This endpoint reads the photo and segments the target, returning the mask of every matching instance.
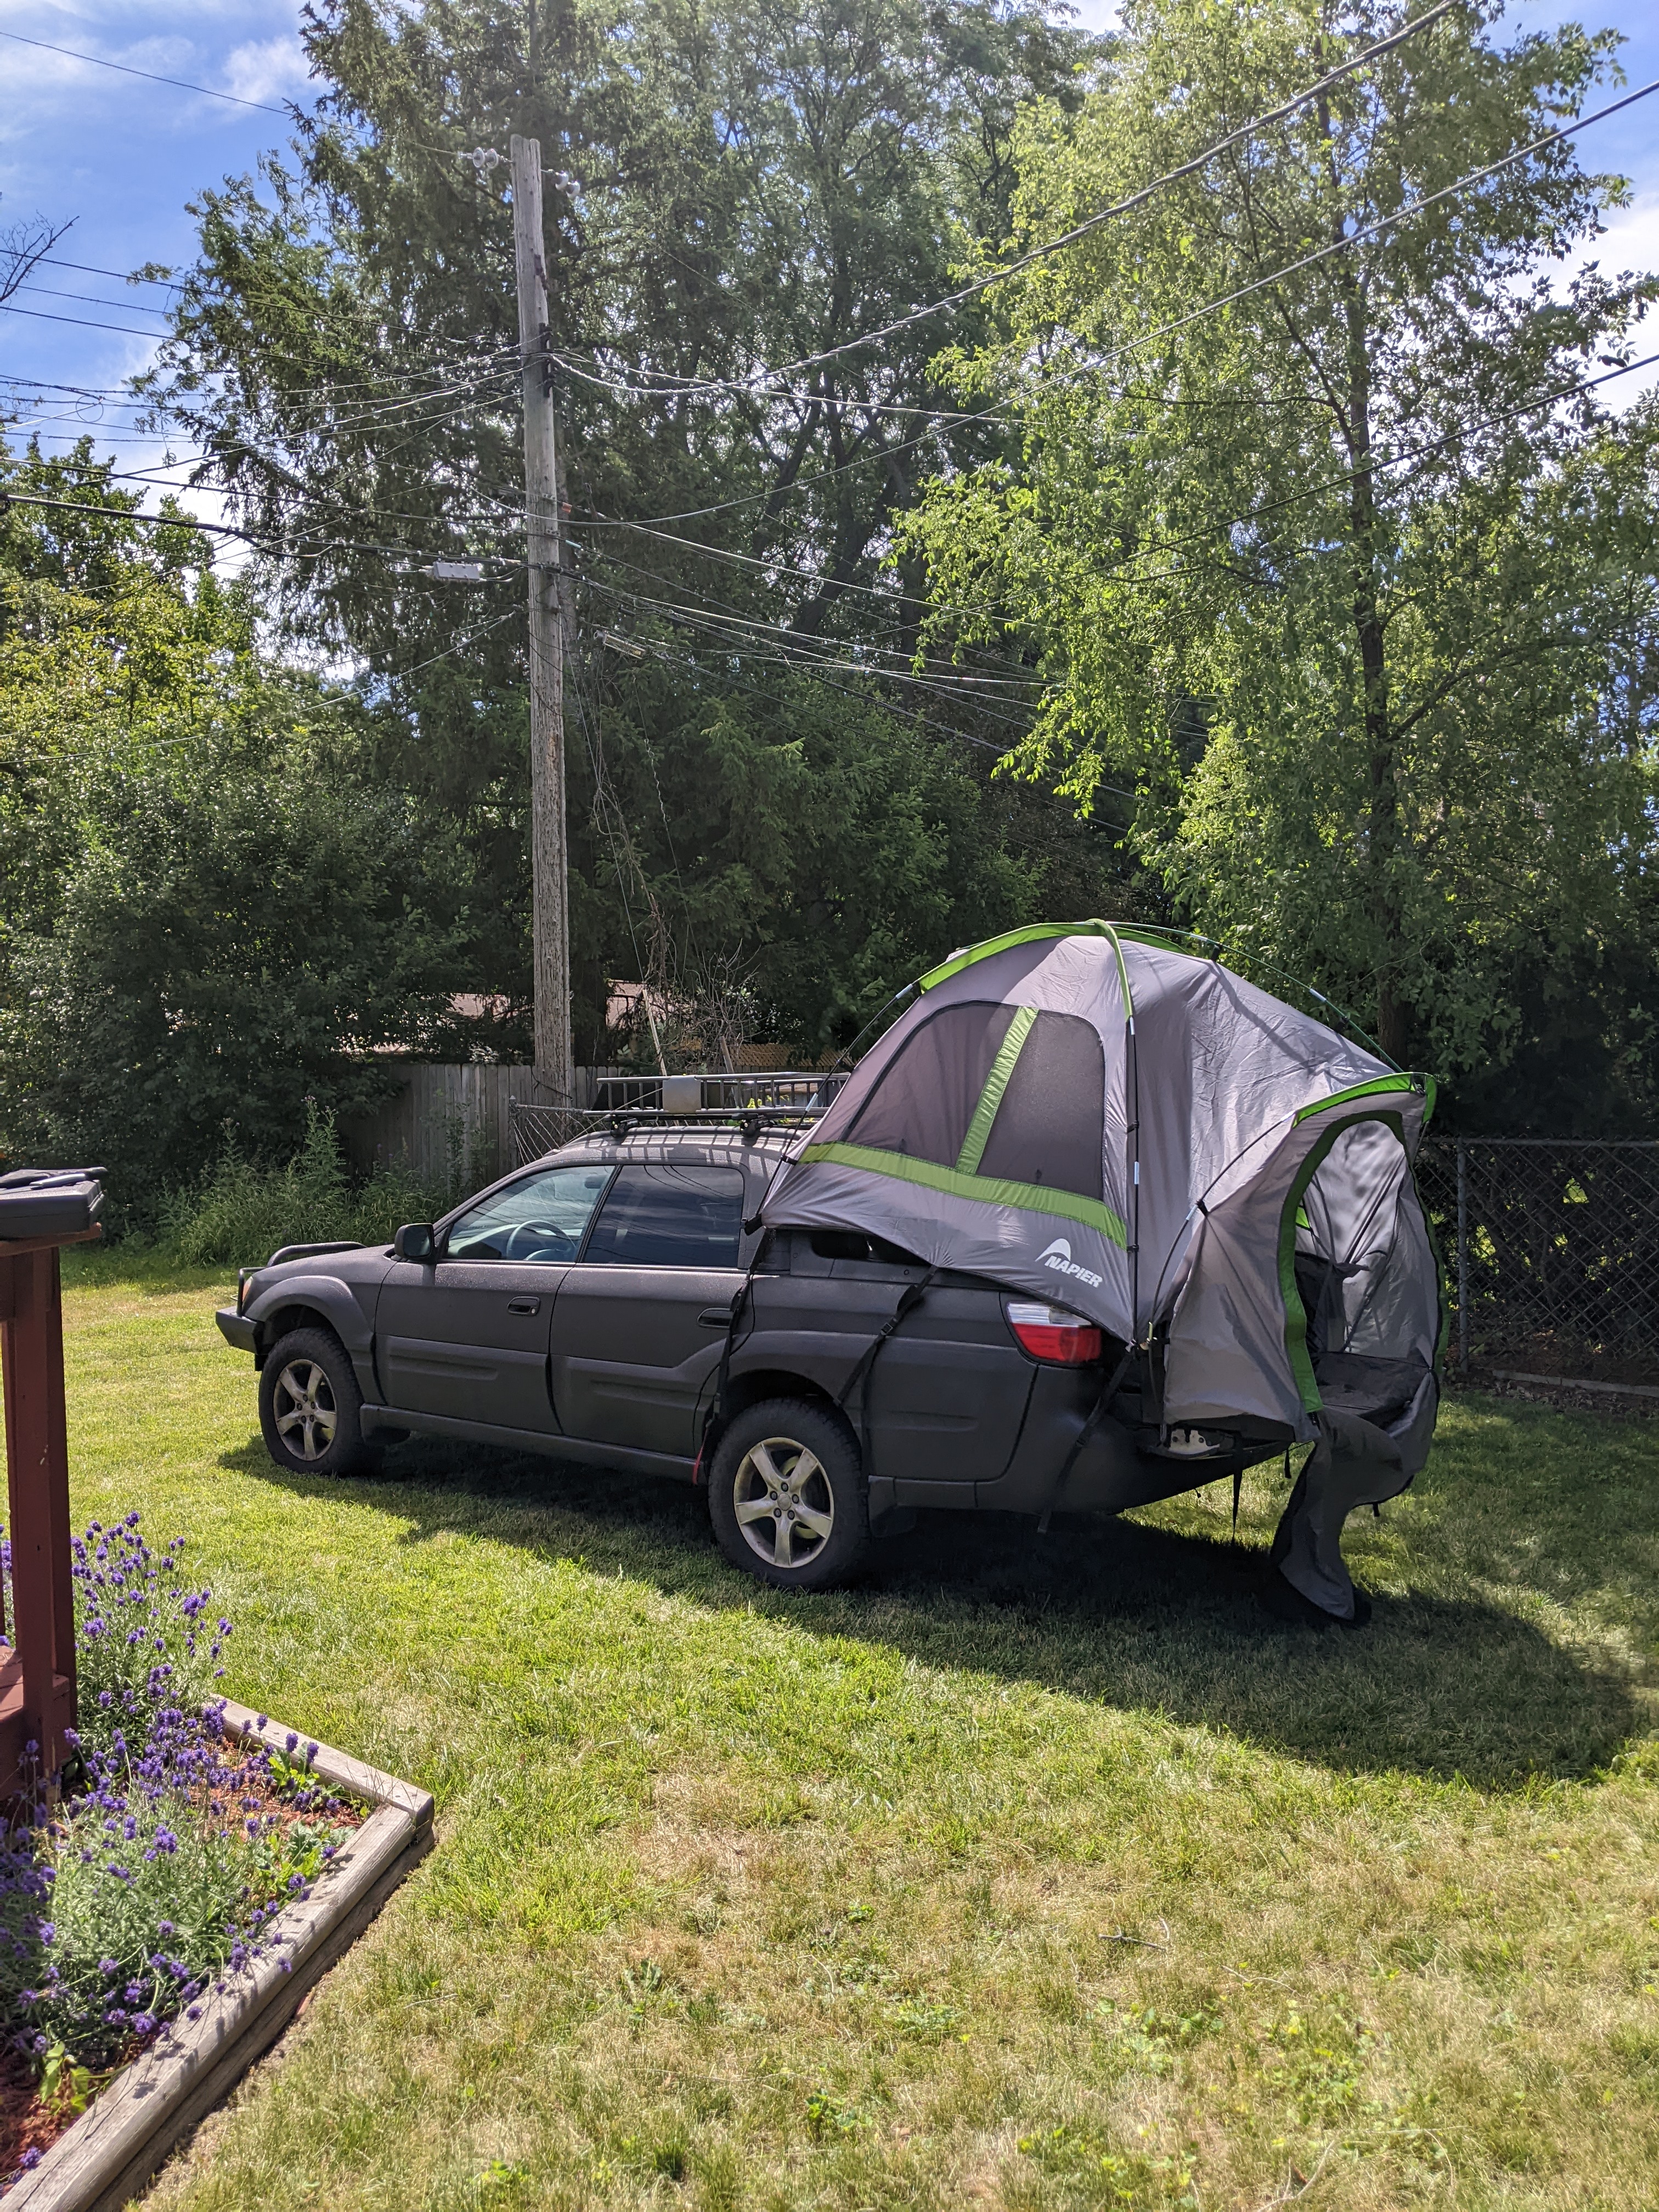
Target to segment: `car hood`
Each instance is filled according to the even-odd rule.
[[[313,1252],[273,1264],[268,1263],[245,1272],[242,1304],[245,1310],[272,1289],[303,1279],[325,1277],[350,1285],[372,1286],[380,1284],[395,1261],[391,1247],[374,1243],[324,1252]]]

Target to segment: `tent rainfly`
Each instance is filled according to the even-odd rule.
[[[1411,1167],[1433,1099],[1431,1079],[1402,1073],[1231,972],[1147,931],[1094,921],[1024,928],[957,953],[921,979],[917,998],[868,1054],[767,1196],[768,1224],[863,1229],[937,1267],[969,1272],[1082,1313],[1109,1335],[1104,1369],[1120,1388],[1099,1411],[1165,1479],[1123,1503],[1194,1486],[1305,1441],[1315,1444],[1274,1539],[1273,1565],[1302,1597],[1338,1620],[1355,1617],[1355,1595],[1339,1546],[1347,1513],[1401,1492],[1424,1464],[1436,1417],[1441,1315],[1439,1267]]]

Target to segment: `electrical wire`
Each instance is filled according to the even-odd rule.
[[[1347,76],[1418,35],[1449,13],[1462,0],[1441,0],[1426,13],[1362,50],[1285,102],[1237,127],[1182,164],[1062,233],[950,294],[857,337],[775,368],[757,371],[756,380],[787,377],[873,345],[932,317],[951,309],[1084,237],[1107,222],[1135,210],[1166,187],[1200,171],[1219,155],[1297,112]]]
[[[89,304],[119,310],[130,308],[133,311],[147,313],[164,319],[169,312],[165,307],[152,307],[143,302],[112,301],[96,295],[85,295],[25,281],[15,287],[15,292],[8,296],[15,296],[16,292],[53,297],[79,304]]]
[[[1267,273],[1201,307],[1139,334],[1089,362],[1087,373],[1091,376],[1158,337],[1174,334],[1202,319],[1355,246],[1540,151],[1659,91],[1658,77],[1607,106],[1551,132],[1433,192],[1405,204],[1401,208],[1353,232],[1346,234],[1280,269]]]
[[[182,286],[173,279],[145,276],[131,271],[118,271],[91,264],[81,264],[52,254],[44,254],[38,257],[33,265],[46,265],[70,270],[77,273],[90,274],[131,284],[143,283],[170,289],[182,289]]]
[[[279,107],[133,67],[8,30],[0,30],[0,37],[114,71],[275,115],[289,118],[294,112],[290,107]]]
[[[590,577],[589,583],[637,605],[655,608],[674,620],[708,629],[730,645],[740,646],[743,641],[732,635],[733,629],[763,636],[775,653],[787,658],[793,665],[830,667],[848,674],[901,684],[958,704],[962,702],[962,681],[919,675],[913,672],[831,657],[848,649],[755,617],[718,611],[723,603],[700,599],[699,605],[709,611],[702,614],[684,603],[659,599],[635,590],[623,591],[603,586]],[[983,719],[1029,734],[1030,726],[996,711],[994,705],[976,697],[972,702]],[[611,563],[615,557],[601,554],[599,557]],[[1002,706],[1018,703],[1005,700]]]

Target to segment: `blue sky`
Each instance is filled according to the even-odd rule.
[[[0,315],[0,374],[88,387],[117,387],[149,358],[166,293],[153,286],[128,287],[115,275],[150,261],[177,264],[190,259],[194,231],[185,205],[202,187],[253,168],[260,151],[286,140],[284,118],[102,69],[9,39],[0,39],[0,228],[38,215],[73,224],[48,267]],[[293,0],[0,0],[0,29],[272,106],[309,95]],[[1636,187],[1632,208],[1612,216],[1598,256],[1607,267],[1659,266],[1659,94],[1579,139],[1585,162],[1623,170]],[[1572,18],[1624,31],[1623,64],[1632,86],[1659,76],[1659,9],[1651,0],[1609,0],[1602,7],[1571,8],[1547,0],[1516,0],[1498,35]],[[88,429],[126,468],[154,470],[162,453],[155,440],[137,438],[120,405],[45,393],[28,417],[54,445]],[[1083,21],[1109,21],[1111,0],[1080,0]]]

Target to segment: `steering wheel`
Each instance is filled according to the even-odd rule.
[[[529,1222],[514,1227],[505,1241],[502,1256],[508,1261],[543,1260],[549,1261],[574,1259],[578,1246],[567,1232],[554,1224]]]

